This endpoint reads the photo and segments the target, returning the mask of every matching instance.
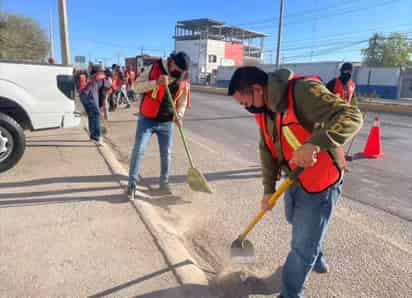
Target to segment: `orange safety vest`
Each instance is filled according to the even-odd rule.
[[[346,100],[350,105],[355,89],[355,83],[351,80],[350,79],[347,83],[347,92],[345,92],[345,87],[342,81],[338,78],[335,80],[335,84],[333,89],[333,93],[340,96],[341,99]]]
[[[123,82],[122,81],[120,77],[120,76],[117,71],[114,71],[112,78],[112,89],[115,90],[119,90],[121,87]]]
[[[136,75],[135,71],[130,70],[128,74],[129,74],[129,78],[132,84],[133,83],[134,83],[136,79]]]
[[[276,113],[276,129],[278,140],[276,144],[270,136],[267,128],[266,113],[260,113],[255,115],[257,124],[261,128],[266,145],[274,158],[280,160],[282,164],[287,165],[287,170],[290,171],[296,168],[296,164],[290,162],[294,152],[311,137],[312,133],[305,128],[300,122],[296,115],[294,105],[294,95],[293,91],[296,81],[305,78],[295,75],[289,82],[287,100],[288,107],[286,113]],[[318,154],[317,161],[314,166],[306,168],[298,178],[301,185],[306,192],[313,193],[317,193],[323,191],[340,180],[341,176],[341,172],[338,166],[333,159],[330,151],[322,151]],[[344,163],[344,154],[343,147],[339,147],[338,150],[339,159]],[[306,77],[306,79],[320,81],[318,77]],[[281,154],[276,154],[279,149]]]
[[[165,86],[161,85],[157,85],[153,90],[146,92],[143,98],[140,110],[144,117],[153,119],[156,118],[161,104],[165,98],[166,90]],[[151,71],[149,75],[149,80],[157,80],[161,75],[165,75],[166,73],[160,64],[161,62],[153,64]],[[174,99],[175,104],[185,88],[190,87],[189,81],[184,80],[179,83],[179,87],[173,99]],[[188,107],[191,100],[189,100],[190,96],[191,95],[187,94],[188,98]]]
[[[126,81],[127,89],[129,90],[135,82],[136,80],[136,73],[132,70],[126,72],[126,76],[127,80]]]
[[[87,85],[87,78],[85,74],[83,73],[79,75],[79,92],[83,91],[83,90]]]

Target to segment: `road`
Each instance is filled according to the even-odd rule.
[[[410,136],[412,129],[412,117],[379,113],[367,113],[365,125],[355,140],[351,152],[355,154],[362,151],[372,124],[372,118],[376,116],[380,117],[383,150],[385,155],[383,159],[374,160],[356,159],[348,164],[350,171],[345,177],[345,192],[346,197],[385,211],[412,222],[412,155],[407,153],[412,151],[412,140]],[[253,116],[240,108],[231,98],[217,95],[212,96],[205,94],[199,93],[194,96],[194,105],[185,122],[186,128],[196,134],[224,145],[229,150],[238,154],[243,158],[251,161],[258,162],[258,156],[256,152],[256,145],[258,141],[258,135]]]
[[[411,291],[412,259],[411,183],[412,173],[410,167],[412,143],[408,136],[411,125],[411,117],[381,114],[382,139],[385,158],[377,160],[358,159],[350,163],[350,171],[346,176],[344,185],[345,195],[339,204],[329,230],[325,247],[325,252],[332,267],[330,274],[320,276],[312,274],[306,292],[309,297],[394,297],[407,297]],[[259,209],[262,190],[257,148],[258,132],[252,116],[237,105],[231,98],[209,94],[193,93],[193,106],[185,118],[185,127],[195,164],[205,175],[214,190],[214,195],[194,193],[186,186],[187,161],[182,144],[176,132],[174,142],[171,179],[173,195],[168,197],[156,196],[150,201],[164,218],[180,233],[185,244],[211,279],[225,272],[239,268],[231,263],[229,257],[230,244],[253,217]],[[286,223],[283,213],[283,203],[281,199],[271,213],[267,214],[250,235],[250,240],[254,243],[258,259],[255,264],[241,268],[259,276],[269,276],[270,284],[275,287],[271,294],[278,292],[279,282],[278,270],[286,258],[290,244],[290,227]],[[132,111],[122,109],[112,114],[108,141],[124,166],[128,168],[136,123],[136,104]],[[144,181],[151,188],[157,188],[159,172],[159,157],[157,145],[154,137],[144,159],[141,173]],[[353,152],[361,151],[370,128],[368,119],[353,147]],[[260,291],[252,291],[255,295]]]

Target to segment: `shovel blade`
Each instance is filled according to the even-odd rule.
[[[189,168],[187,176],[187,182],[190,188],[194,191],[199,192],[212,193],[212,190],[209,185],[206,179],[201,172],[197,169],[192,167],[193,168]]]
[[[238,263],[254,263],[256,260],[255,252],[253,244],[248,240],[247,239],[243,239],[237,238],[236,240],[232,242],[231,246],[230,255],[233,262]]]

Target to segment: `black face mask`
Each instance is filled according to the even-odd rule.
[[[247,107],[244,108],[249,112],[253,114],[263,113],[267,111],[267,110],[266,106],[258,107],[251,105],[253,106]]]
[[[345,85],[351,78],[351,74],[349,73],[341,73],[340,78]]]
[[[170,74],[173,78],[178,79],[180,79],[182,75],[182,72],[176,70],[171,72],[170,73]]]

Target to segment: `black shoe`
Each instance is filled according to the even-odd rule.
[[[329,270],[329,266],[326,261],[326,260],[323,255],[320,255],[317,259],[315,264],[313,268],[313,272],[314,271],[317,273],[323,274],[328,272]]]
[[[172,193],[169,183],[161,183],[159,187],[159,191],[163,193],[169,194],[173,194]]]
[[[136,185],[134,184],[130,186],[127,186],[126,191],[125,189],[125,193],[129,196],[135,195],[134,194],[136,190]]]

